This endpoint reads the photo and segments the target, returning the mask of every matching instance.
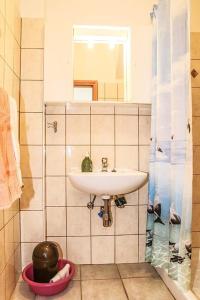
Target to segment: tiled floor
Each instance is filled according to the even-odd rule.
[[[145,263],[140,263],[141,264],[95,265],[85,265],[77,266],[77,270],[75,278],[64,292],[56,296],[46,297],[36,296],[30,292],[25,283],[20,280],[14,293],[12,299],[13,300],[47,300],[45,299],[54,300],[121,300],[173,300],[173,297],[153,267]]]

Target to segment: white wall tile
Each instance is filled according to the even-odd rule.
[[[151,104],[140,104],[139,107],[139,115],[146,115],[150,116],[151,114]]]
[[[25,145],[29,144],[30,145],[42,145],[42,123],[43,117],[42,113],[20,113],[20,143]]]
[[[113,223],[111,227],[103,227],[103,219],[98,216],[99,210],[100,212],[100,207],[94,207],[94,208],[91,212],[91,234],[94,235],[104,235],[102,236],[109,235],[114,235],[115,221],[115,207],[112,207],[111,212],[112,210]],[[103,205],[103,202],[102,203]]]
[[[0,86],[3,87],[4,83],[4,62],[2,58],[1,57],[0,55]]]
[[[14,41],[14,45],[13,60],[13,66],[14,72],[18,75],[16,76],[20,77],[20,56],[21,52],[20,47],[17,41],[15,39]]]
[[[13,64],[14,48],[14,39],[13,39],[11,31],[7,24],[6,23],[5,32],[5,60],[11,69],[13,69]]]
[[[139,170],[142,171],[147,172],[149,171],[149,167],[150,153],[150,147],[148,146],[139,146]]]
[[[14,256],[15,271],[15,275],[16,281],[17,283],[19,279],[21,274],[22,269],[21,262],[21,244],[19,244],[19,245],[15,251]]]
[[[90,237],[67,237],[67,251],[68,259],[72,261],[76,264],[90,264],[91,262],[90,255],[91,257],[90,246]]]
[[[85,236],[90,235],[90,210],[86,207],[67,207],[67,236]]]
[[[109,103],[103,104],[105,103],[97,103],[93,102],[92,104],[91,102],[91,114],[104,114],[102,115],[109,114],[114,114],[114,104]]]
[[[118,208],[116,210],[116,233],[117,235],[128,234],[138,234],[138,206],[126,206],[126,207],[122,209]]]
[[[82,206],[86,207],[87,204],[90,200],[90,195],[86,193],[80,191],[72,186],[69,179],[67,177],[67,191],[66,189],[67,197],[67,206]]]
[[[42,112],[43,106],[43,82],[41,81],[21,81],[20,100],[20,111],[23,112]]]
[[[6,291],[5,276],[5,268],[4,271],[0,273],[0,285],[1,295],[3,300],[6,299]]]
[[[116,254],[115,263],[137,263],[138,261],[138,235],[125,235],[123,236],[116,236]]]
[[[116,139],[116,144],[119,145],[137,145],[138,143],[138,117],[136,116],[120,115],[116,115],[115,119],[116,125],[115,124],[116,131],[115,129]]]
[[[62,251],[63,258],[66,258],[67,256],[66,250],[66,246],[67,240],[66,242],[67,238],[65,237],[47,237],[47,241],[51,241],[57,243],[60,247]]]
[[[125,195],[126,201],[127,201],[127,205],[138,205],[138,191],[131,193]]]
[[[19,210],[19,202],[18,200],[14,202],[13,203],[9,208],[8,208],[4,210],[3,211],[3,217],[4,225],[8,223],[14,216]]]
[[[102,168],[102,158],[108,158],[108,170],[112,170],[115,166],[114,165],[114,146],[102,146],[98,145],[100,146],[91,146],[91,157],[93,164],[93,170],[101,170]]]
[[[5,42],[5,20],[1,14],[0,15],[0,26],[1,30],[0,41],[0,54],[4,59],[5,50],[5,46],[4,48]]]
[[[20,90],[20,80],[14,73],[13,79],[12,94],[11,94],[14,99],[15,99],[17,106],[17,111],[19,111],[19,108],[20,104],[19,106]]]
[[[16,250],[20,245],[20,213],[19,213],[15,215],[13,221],[13,235],[14,247],[14,251],[16,251]]]
[[[88,115],[67,115],[66,122],[66,141],[67,145],[89,145],[90,143],[90,116]]]
[[[141,205],[143,206],[139,206],[139,234],[144,234],[146,233],[146,229],[147,215],[147,205]]]
[[[142,145],[149,145],[150,143],[151,121],[151,117],[149,116],[140,116],[139,119],[139,144]]]
[[[21,243],[21,247],[22,259],[22,268],[23,268],[28,264],[32,262],[32,254],[34,249],[37,245],[37,243]]]
[[[9,66],[6,64],[5,63],[4,72],[4,88],[10,96],[11,95],[12,95],[13,90],[14,78],[13,73]]]
[[[6,265],[5,269],[5,273],[6,277],[5,279],[6,285],[6,298],[9,299],[10,299],[15,286],[15,276],[14,261],[14,257],[13,255],[10,259],[8,264]]]
[[[2,210],[0,210],[0,230],[1,230],[4,224],[4,211]]]
[[[76,171],[80,171],[81,169],[81,164],[86,155],[90,152],[90,146],[67,146],[66,149],[67,162],[66,163],[66,170],[67,172]]]
[[[117,168],[126,169],[138,169],[138,146],[116,146],[116,166]]]
[[[198,73],[200,73],[200,60],[191,60],[191,72],[194,68]],[[192,87],[200,87],[200,75],[198,74],[195,78],[192,75],[191,77],[191,81]]]
[[[44,216],[42,211],[21,211],[21,242],[40,242],[44,240]]]
[[[14,251],[14,227],[13,218],[12,218],[5,227],[5,262],[7,265],[12,255],[13,257]]]
[[[48,105],[50,104],[46,105],[46,114],[65,114],[65,106],[64,104],[60,105]]]
[[[114,143],[114,116],[106,115],[92,115],[91,118],[91,144],[96,145],[113,145]]]
[[[66,182],[65,177],[46,177],[46,205],[49,206],[65,206],[66,202],[66,194],[65,196]]]
[[[105,264],[114,263],[114,236],[93,236],[92,239],[92,264]]]
[[[63,115],[46,115],[46,145],[65,145],[65,116]],[[57,132],[54,132],[54,128],[52,127],[53,123],[53,122],[57,122]]]
[[[115,112],[116,114],[125,115],[123,114],[128,115],[138,115],[138,104],[132,104],[125,103],[121,104],[115,104]]]
[[[140,206],[142,204],[148,204],[148,183],[146,183],[143,187],[139,189],[139,202]]]
[[[53,176],[58,176],[56,175],[64,176],[65,174],[65,146],[46,146],[46,175],[48,176],[52,175]]]
[[[43,201],[42,197],[43,197],[42,191],[43,193],[42,184],[42,179],[36,178],[24,178],[23,181],[24,187],[22,191],[22,195],[20,201],[20,209],[23,210],[42,210],[43,206]]]
[[[90,104],[84,103],[67,103],[66,108],[66,114],[90,114]]]
[[[21,79],[24,80],[43,80],[43,50],[39,49],[22,49],[21,52]]]
[[[145,262],[145,258],[146,244],[146,235],[139,235],[139,262]]]
[[[4,228],[0,230],[0,253],[1,257],[0,264],[0,275],[5,267],[5,228]]]
[[[42,172],[43,164],[42,166],[43,155],[42,146],[22,146],[20,147],[21,153],[21,168],[23,177],[42,177]]]
[[[42,19],[38,19],[34,18],[34,19],[27,18],[23,18],[22,21],[22,28],[21,47],[24,48],[43,48],[44,46],[44,20]]]
[[[48,207],[46,208],[47,226],[47,236],[52,236],[50,237],[57,236],[66,236],[66,207]]]

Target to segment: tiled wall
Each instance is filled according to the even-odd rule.
[[[117,208],[113,205],[112,210],[114,222],[111,228],[103,228],[102,221],[98,216],[99,207],[103,204],[100,198],[96,200],[94,209],[90,211],[86,206],[90,199],[90,195],[80,192],[72,187],[67,177],[68,172],[76,169],[80,170],[81,162],[87,152],[91,153],[94,169],[101,169],[101,158],[107,156],[110,168],[129,168],[148,171],[150,131],[150,106],[133,104],[94,104],[70,104],[66,106],[46,106],[46,113],[46,229],[47,239],[58,241],[62,246],[65,255],[74,262],[83,264],[110,263],[126,263],[144,261],[146,222],[147,190],[147,185],[138,191],[127,196],[128,205],[124,209]],[[58,121],[58,130],[55,134],[51,125],[54,121]]]
[[[147,186],[128,196],[128,207],[120,210],[113,207],[114,225],[106,229],[102,227],[102,222],[97,215],[101,200],[97,199],[95,209],[91,212],[85,207],[90,197],[77,191],[72,187],[67,179],[67,172],[73,168],[80,167],[81,161],[87,152],[91,152],[93,163],[96,168],[100,168],[102,155],[109,158],[110,167],[124,168],[129,167],[147,171],[149,148],[150,116],[150,105],[143,106],[124,104],[115,105],[111,104],[102,105],[98,103],[90,105],[84,104],[75,104],[66,106],[46,106],[46,173],[45,192],[46,198],[44,204],[43,197],[43,149],[42,144],[44,139],[42,127],[43,119],[43,29],[43,22],[39,19],[22,19],[21,86],[20,111],[20,137],[22,160],[22,169],[24,184],[24,192],[21,201],[21,232],[22,262],[23,266],[31,260],[32,251],[36,244],[45,239],[57,241],[62,247],[64,254],[77,263],[135,262],[144,260],[145,227],[147,196]],[[58,124],[58,131],[55,135],[52,128],[47,125],[56,120]],[[46,204],[46,210],[42,209]]]
[[[42,147],[43,139],[43,56],[44,48],[43,44],[44,40],[44,29],[43,20],[39,19],[22,19],[22,26],[21,51],[21,86],[20,109],[20,133],[21,155],[21,164],[24,186],[23,194],[20,202],[21,218],[21,238],[22,260],[22,266],[26,265],[31,260],[33,247],[39,242],[45,240],[44,229],[43,191],[43,145]]]
[[[196,78],[192,77],[192,86],[193,122],[193,184],[193,202],[192,233],[192,280],[193,290],[200,298],[200,33],[196,32],[191,34],[191,70],[197,70]]]
[[[20,41],[21,21],[19,15],[19,1],[15,0],[1,0],[0,3],[0,87],[4,87],[8,94],[13,96],[16,100],[19,108],[19,96],[20,74]],[[3,210],[0,210],[0,300],[8,300],[10,297],[17,281],[21,267],[20,254],[20,230],[19,207],[19,201],[15,201],[11,208]]]

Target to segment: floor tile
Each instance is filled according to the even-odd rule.
[[[156,271],[150,264],[146,263],[136,263],[134,264],[119,264],[117,265],[120,273],[121,278],[142,277],[159,277],[158,273]]]
[[[31,292],[27,284],[21,281],[22,282],[18,282],[18,284],[17,284],[14,292],[11,298],[11,300],[33,300],[35,299],[35,295]]]
[[[82,286],[82,300],[127,300],[127,297],[124,290],[121,280],[117,279],[112,279],[110,280],[91,280],[83,281],[81,282]]]
[[[112,264],[108,264],[106,265],[82,265],[81,268],[81,278],[82,280],[97,279],[115,279],[120,278],[120,276],[116,265]]]
[[[73,280],[80,280],[80,265],[75,265],[75,276],[74,274]]]
[[[172,300],[174,299],[167,288],[164,284],[161,279],[157,278],[133,278],[129,279],[123,279],[123,282],[129,298],[129,300],[161,300],[159,299],[166,300]]]
[[[56,295],[47,297],[41,296],[36,296],[36,298],[35,300],[69,300],[81,300],[81,296],[80,281],[72,281],[69,285],[63,292]]]

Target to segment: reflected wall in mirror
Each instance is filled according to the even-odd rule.
[[[74,26],[74,41],[73,45],[74,51],[74,63],[73,67],[74,81],[74,100],[83,102],[88,101],[119,101],[124,102],[127,98],[128,88],[127,83],[128,73],[129,45],[130,43],[129,38],[130,36],[128,28],[120,27]],[[95,85],[89,84],[95,82]]]

